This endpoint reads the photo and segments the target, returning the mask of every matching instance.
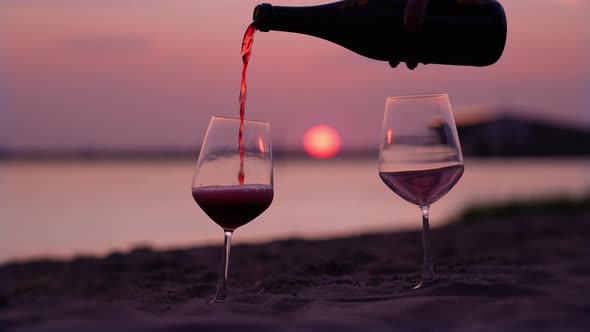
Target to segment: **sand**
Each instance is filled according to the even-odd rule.
[[[421,290],[410,289],[419,281],[422,255],[420,232],[376,234],[320,241],[289,240],[260,245],[240,245],[232,249],[230,267],[230,302],[225,304],[208,305],[215,291],[221,254],[220,246],[159,252],[140,248],[129,253],[116,253],[104,258],[80,258],[65,262],[47,260],[8,264],[0,268],[0,331],[430,331],[587,331],[590,327],[590,214],[580,214],[575,216],[536,216],[481,220],[473,223],[457,223],[432,231],[434,259],[438,282]]]

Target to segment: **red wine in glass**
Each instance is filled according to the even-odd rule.
[[[248,223],[257,217],[269,207],[273,199],[273,186],[260,184],[253,185],[231,186],[210,186],[193,188],[192,193],[194,199],[201,208],[211,219],[225,230],[233,230]]]
[[[231,238],[235,230],[256,218],[269,207],[273,199],[273,177],[272,154],[270,139],[270,124],[265,122],[213,116],[210,123],[203,141],[192,182],[192,196],[201,209],[216,223],[223,229],[224,237],[223,257],[220,269],[220,277],[215,297],[212,302],[225,302],[227,298],[227,284]],[[236,174],[244,164],[239,161],[242,156],[248,164],[248,178],[236,178]],[[242,126],[242,152],[236,149],[235,133],[239,131]]]
[[[431,169],[391,172],[380,172],[379,175],[386,185],[399,196],[409,202],[419,206],[427,206],[437,201],[452,189],[462,176],[464,168],[461,163],[456,165]]]
[[[247,95],[247,91],[246,78],[248,65],[251,55],[251,50],[252,50],[254,34],[256,30],[256,22],[252,22],[248,27],[244,35],[242,43],[241,54],[243,64],[239,100],[240,108],[239,112],[240,116],[239,141],[240,167],[238,177],[240,186],[243,186],[245,177],[244,168],[244,156],[243,135],[245,112],[245,107]]]

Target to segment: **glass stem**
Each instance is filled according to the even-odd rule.
[[[422,280],[421,284],[424,283],[432,282],[435,278],[432,260],[432,256],[430,239],[429,218],[429,205],[420,207],[422,214],[423,230],[422,234],[423,240],[423,244],[424,258],[423,265]]]
[[[224,230],[224,239],[223,256],[220,269],[220,274],[219,281],[215,298],[210,303],[222,303],[226,301],[228,297],[227,294],[227,283],[228,273],[229,257],[231,245],[231,239],[233,231],[228,230]]]

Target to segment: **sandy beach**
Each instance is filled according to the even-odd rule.
[[[226,304],[208,305],[215,291],[221,247],[207,247],[159,252],[148,249],[137,249],[129,253],[114,253],[104,258],[79,258],[69,261],[39,261],[8,264],[0,268],[0,330],[5,331],[402,331],[586,331],[590,324],[590,214],[580,213],[572,216],[554,215],[498,218],[456,223],[432,231],[432,240],[438,282],[424,289],[410,290],[419,279],[422,254],[420,232],[374,234],[319,241],[290,240],[258,245],[239,245],[232,249],[230,267],[230,301]]]

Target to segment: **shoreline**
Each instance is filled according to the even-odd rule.
[[[485,204],[477,204],[469,206],[449,219],[435,226],[431,225],[431,229],[444,228],[455,224],[468,222],[485,218],[498,218],[515,217],[521,215],[532,217],[546,215],[579,214],[590,212],[590,192],[575,197],[559,195],[538,198],[532,197],[528,199],[513,199]],[[219,233],[217,238],[207,241],[195,243],[191,241],[185,243],[169,244],[160,245],[147,242],[139,242],[131,244],[123,248],[113,248],[98,252],[79,252],[61,255],[44,255],[16,257],[0,260],[0,268],[7,265],[22,264],[32,262],[51,262],[60,263],[80,259],[103,259],[113,255],[123,255],[130,254],[136,251],[155,251],[153,252],[188,250],[196,248],[210,248],[221,247],[222,237]],[[238,236],[238,245],[263,245],[277,242],[294,241],[326,241],[363,235],[403,233],[420,231],[420,226],[416,221],[415,225],[409,222],[407,227],[396,227],[386,226],[370,228],[359,226],[359,230],[350,230],[339,232],[333,232],[311,236],[307,235],[290,235],[275,237],[265,237],[243,240]]]

